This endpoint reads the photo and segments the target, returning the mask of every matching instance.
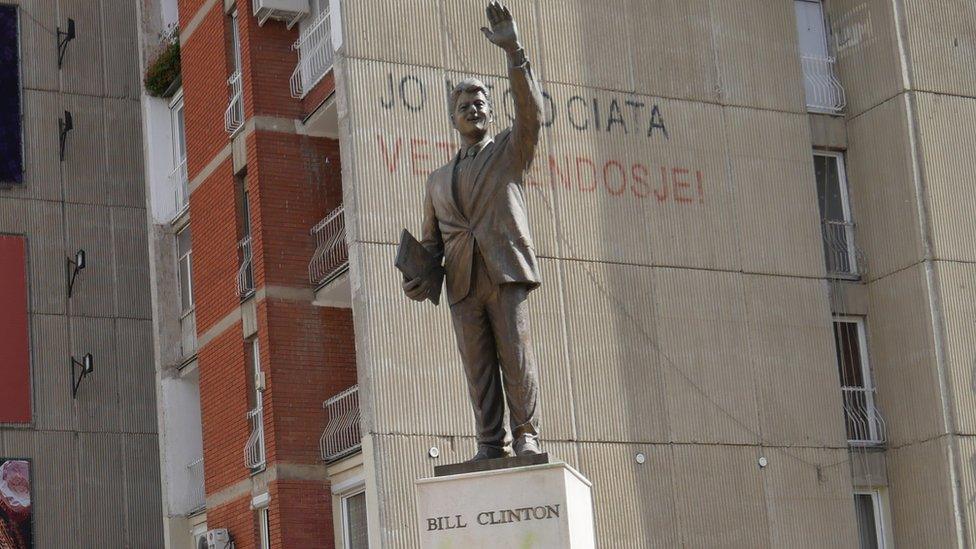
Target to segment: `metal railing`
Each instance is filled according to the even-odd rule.
[[[247,413],[247,417],[251,424],[251,432],[244,448],[244,463],[247,468],[253,470],[259,469],[264,467],[266,463],[264,437],[263,414],[263,407],[259,405],[254,409]]]
[[[824,57],[804,55],[801,59],[805,85],[807,108],[814,111],[835,113],[840,112],[846,107],[846,93],[836,74],[836,59],[832,57]]]
[[[243,92],[241,72],[237,71],[228,79],[228,84],[230,88],[230,100],[227,108],[225,111],[225,129],[231,136],[243,127],[244,119]]]
[[[296,98],[302,98],[326,75],[333,66],[334,56],[334,51],[332,39],[330,10],[325,8],[303,32],[292,48],[298,52],[299,61],[290,79],[291,95]]]
[[[309,276],[310,282],[317,286],[322,286],[348,270],[348,252],[345,226],[344,209],[341,205],[313,227],[309,233],[315,238],[316,248],[309,265]]]
[[[827,275],[832,277],[858,279],[863,271],[863,256],[855,245],[854,234],[854,223],[847,221],[840,220],[822,219],[822,230]]]
[[[204,508],[206,504],[204,468],[204,462],[202,457],[186,465],[186,472],[188,487],[188,514]]]
[[[875,388],[842,386],[842,391],[848,441],[852,446],[874,446],[883,445],[887,440],[885,422],[875,403]]]
[[[243,299],[249,295],[254,291],[254,279],[253,275],[251,237],[247,236],[239,242],[240,256],[240,266],[237,275],[237,288],[239,297]]]
[[[173,218],[179,217],[188,207],[189,194],[188,183],[187,160],[185,157],[176,168],[171,173],[169,177],[172,186],[174,190],[174,204],[175,206]]]
[[[360,429],[360,412],[358,390],[358,384],[325,401],[323,407],[328,411],[328,423],[320,439],[320,448],[322,459],[326,461],[333,461],[357,451],[361,448],[362,435]]]

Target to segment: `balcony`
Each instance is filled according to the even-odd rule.
[[[263,418],[263,407],[260,405],[247,413],[247,418],[251,424],[251,432],[244,448],[244,463],[247,468],[253,471],[264,468],[266,463],[264,437]]]
[[[204,463],[202,457],[186,465],[186,472],[188,491],[188,499],[186,507],[189,511],[187,515],[205,508],[206,503],[204,468]]]
[[[855,245],[854,236],[854,225],[851,221],[824,219],[822,223],[822,232],[825,256],[826,270],[829,277],[856,280],[863,274],[863,256]]]
[[[807,108],[813,112],[836,114],[842,112],[846,106],[846,96],[845,91],[836,75],[836,61],[834,57],[828,57],[805,55],[801,57],[805,88]]]
[[[179,218],[188,208],[189,193],[188,184],[189,186],[187,167],[187,161],[184,157],[179,165],[170,173],[169,180],[174,192],[174,210],[173,220]]]
[[[848,442],[852,446],[883,446],[886,442],[886,426],[884,420],[875,404],[875,388],[843,386],[842,390]]]
[[[309,279],[314,286],[321,287],[336,279],[347,271],[349,266],[344,213],[344,209],[341,205],[313,227],[310,232],[316,243],[316,249],[309,264]]]
[[[360,450],[362,437],[360,429],[360,411],[357,385],[346,390],[325,401],[323,405],[328,414],[328,424],[320,439],[320,448],[322,459],[328,462],[337,460]]]
[[[296,98],[302,98],[332,69],[334,57],[334,47],[333,47],[330,10],[325,9],[303,31],[292,48],[298,52],[299,61],[290,79],[291,95]]]
[[[251,237],[247,236],[239,242],[238,246],[240,251],[240,266],[237,275],[237,287],[238,295],[242,300],[254,293],[254,283],[252,263],[252,258]]]
[[[230,88],[230,100],[227,108],[225,111],[225,129],[229,134],[234,135],[243,127],[244,119],[243,94],[242,79],[240,71],[233,74],[228,80],[228,84]]]
[[[309,7],[309,0],[252,0],[252,11],[257,19],[259,26],[263,26],[269,19],[284,21],[289,29],[308,13]]]

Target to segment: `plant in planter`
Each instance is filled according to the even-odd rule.
[[[179,85],[173,85],[180,80],[181,73],[180,58],[179,30],[177,26],[172,25],[160,34],[162,47],[160,52],[147,68],[144,82],[147,93],[152,96],[163,98],[172,96]]]

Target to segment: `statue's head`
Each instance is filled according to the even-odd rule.
[[[454,126],[461,135],[477,141],[484,137],[494,120],[494,116],[490,100],[489,88],[480,80],[475,78],[466,78],[456,85],[450,94],[449,101],[450,116]]]

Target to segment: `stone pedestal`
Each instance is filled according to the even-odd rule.
[[[550,549],[590,549],[595,547],[591,483],[578,472],[564,463],[549,463],[538,465],[464,473],[419,480],[415,484],[418,510],[417,527],[421,532],[422,547],[434,549]]]

